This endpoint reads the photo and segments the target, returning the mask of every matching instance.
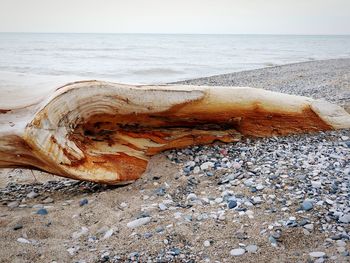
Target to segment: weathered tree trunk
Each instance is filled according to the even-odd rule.
[[[269,136],[345,128],[350,128],[350,115],[341,108],[332,104],[308,98],[243,87],[163,86],[134,86],[94,81],[87,81],[69,84],[56,90],[52,96],[39,103],[14,109],[0,109],[0,167],[24,167],[41,169],[59,175],[72,178],[110,184],[124,183],[139,178],[145,170],[150,156],[164,150],[199,144],[208,144],[215,141],[230,142],[239,140],[241,136]]]

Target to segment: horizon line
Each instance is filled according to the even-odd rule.
[[[136,34],[141,35],[265,35],[288,36],[350,36],[350,33],[342,34],[307,34],[303,33],[299,34],[293,33],[172,33],[150,32],[32,32],[12,31],[0,31],[0,34],[118,34],[123,35],[121,34],[130,35]]]

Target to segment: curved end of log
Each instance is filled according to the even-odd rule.
[[[315,131],[345,128],[350,128],[350,115],[341,108],[332,104],[313,100],[308,98],[276,93],[259,89],[239,87],[157,86],[134,86],[95,81],[87,81],[69,84],[59,89],[25,118],[21,117],[15,128],[6,127],[0,134],[0,166],[31,166],[70,178],[110,184],[116,184],[128,182],[138,179],[145,171],[150,157],[164,150],[202,144],[209,144],[215,141],[232,142],[240,140],[241,136],[270,136]],[[5,112],[2,121],[15,116],[16,112]],[[11,161],[15,155],[17,161]]]

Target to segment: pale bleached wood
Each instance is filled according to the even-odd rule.
[[[178,148],[199,144],[208,144],[215,141],[230,142],[238,141],[243,136],[269,136],[337,129],[350,128],[350,115],[339,106],[305,97],[295,96],[247,87],[217,87],[172,85],[144,86],[127,85],[96,81],[85,81],[69,84],[58,89],[50,96],[37,103],[9,108],[0,108],[0,167],[21,167],[36,168],[66,177],[103,183],[114,184],[130,182],[140,177],[145,170],[150,156],[167,149]]]

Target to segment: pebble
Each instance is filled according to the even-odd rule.
[[[166,208],[168,208],[165,204],[161,203],[158,205],[160,210],[163,211],[168,209]]]
[[[340,217],[339,218],[339,222],[348,224],[349,222],[350,224],[350,214],[345,214]]]
[[[191,194],[188,194],[186,199],[190,201],[195,201],[197,199],[197,195],[193,193],[189,193]]]
[[[55,201],[50,197],[48,197],[42,201],[44,204],[52,203]]]
[[[132,228],[136,228],[146,224],[150,222],[151,221],[151,217],[143,217],[132,221],[128,223],[127,222],[127,227]]]
[[[303,226],[305,227],[304,228],[311,231],[314,229],[314,225],[312,224],[307,224]]]
[[[241,248],[235,248],[237,249],[233,249],[230,251],[230,255],[233,256],[240,256],[244,254],[245,254],[246,250],[245,252],[245,249]]]
[[[345,247],[346,246],[346,242],[342,240],[337,240],[336,243],[337,246],[340,246]]]
[[[13,201],[9,203],[8,202],[7,206],[12,209],[18,207],[19,205],[19,203],[17,201]]]
[[[33,191],[32,191],[26,195],[28,196],[26,197],[31,198],[35,198],[39,196],[39,194]]]
[[[18,230],[23,228],[23,225],[21,224],[16,224],[13,228],[13,230]]]
[[[206,170],[210,168],[214,167],[214,163],[210,162],[206,162],[204,163],[200,166],[201,171],[202,170]]]
[[[245,247],[246,251],[252,253],[256,253],[258,249],[259,248],[255,245],[249,245]]]
[[[17,242],[25,244],[29,244],[32,243],[28,240],[24,238],[19,238],[18,237]]]
[[[108,232],[107,230],[103,237],[103,239],[107,239],[111,237],[113,235],[114,231],[113,229],[109,229]]]
[[[74,239],[78,239],[82,236],[87,235],[89,231],[87,227],[81,227],[81,230],[78,232],[79,231],[73,232],[72,237]]]
[[[237,207],[237,202],[234,200],[230,200],[228,203],[228,207],[229,209],[233,209],[233,208]]]
[[[258,189],[259,191],[264,189],[265,188],[262,184],[258,184],[256,187],[257,191]]]
[[[209,247],[211,244],[209,240],[205,240],[203,244],[205,247]]]
[[[320,258],[325,256],[326,254],[327,253],[323,252],[315,251],[317,252],[313,252],[309,253],[309,256],[313,258]]]
[[[47,215],[48,213],[48,211],[46,209],[43,208],[39,209],[36,213],[36,214],[43,215]]]
[[[85,199],[80,200],[79,202],[79,206],[83,206],[88,204],[88,199],[85,198]]]
[[[313,209],[313,203],[311,201],[305,200],[304,200],[301,205],[301,207],[304,211],[308,211],[312,209]]]
[[[257,196],[259,197],[254,197],[253,199],[253,203],[256,204],[260,204],[264,201],[260,198],[262,197]]]
[[[322,187],[322,183],[319,181],[311,181],[311,184],[313,188],[321,188]]]

